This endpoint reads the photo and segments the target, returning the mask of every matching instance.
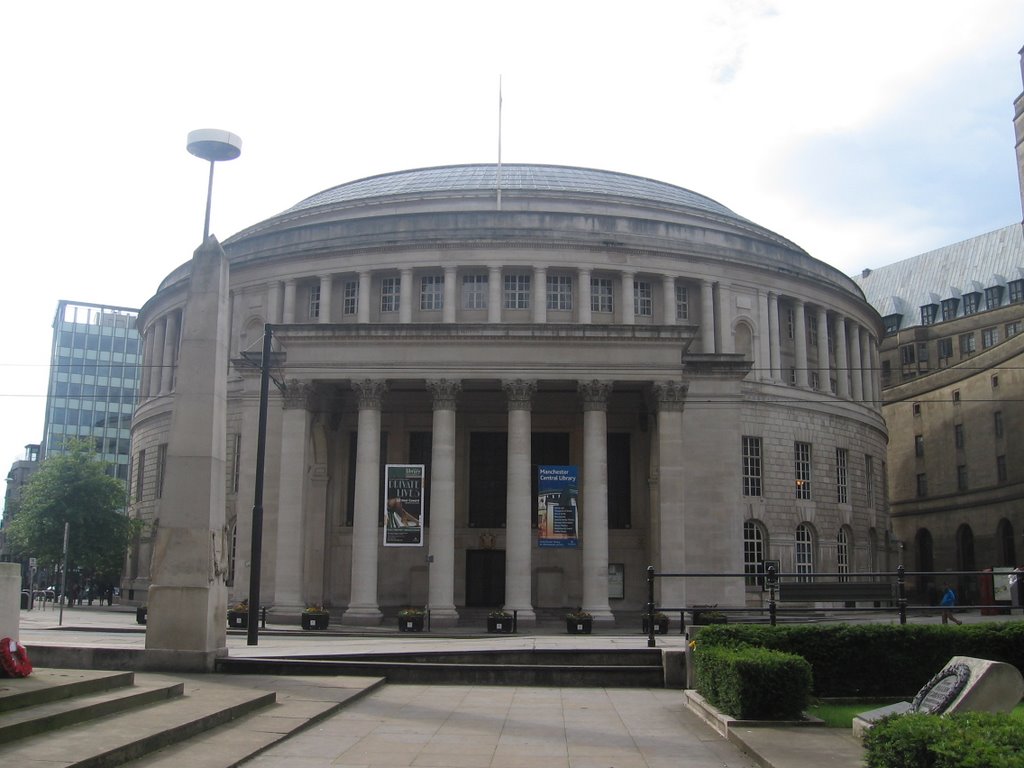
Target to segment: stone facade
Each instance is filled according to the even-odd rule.
[[[262,569],[263,601],[282,617],[296,614],[305,603],[324,602],[349,623],[371,624],[399,605],[427,605],[439,623],[454,623],[465,607],[505,605],[528,623],[539,610],[581,605],[600,622],[643,607],[647,565],[669,572],[748,572],[765,559],[779,560],[783,570],[830,572],[887,567],[891,550],[884,495],[886,430],[881,416],[877,353],[882,321],[852,281],[791,243],[698,194],[662,183],[616,173],[550,166],[505,166],[498,209],[496,167],[481,165],[416,170],[373,177],[326,190],[224,242],[230,266],[225,475],[226,517],[234,538],[228,581],[232,599],[247,595],[262,339],[268,323],[273,334]],[[147,366],[134,423],[133,452],[159,457],[176,402],[176,342],[190,269],[186,264],[168,276],[140,313]],[[428,505],[425,547],[382,547],[384,463],[426,464]],[[574,550],[537,547],[535,467],[546,464],[579,466],[580,543]],[[758,603],[760,588],[734,578],[661,581],[659,602],[667,606]],[[152,543],[144,537],[135,549],[126,584],[140,600],[148,587]],[[132,514],[159,526],[162,502],[153,482],[132,493]],[[608,564],[625,573],[623,597],[609,595]]]

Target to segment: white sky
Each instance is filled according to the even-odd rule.
[[[198,128],[226,129],[243,137],[242,157],[217,166],[211,229],[221,240],[325,188],[366,176],[409,168],[497,160],[497,78],[503,76],[503,161],[587,166],[647,176],[704,193],[851,275],[1021,220],[1011,107],[1022,88],[1018,52],[1024,43],[1024,4],[1018,0],[752,0],[435,2],[80,2],[4,3],[0,12],[0,152],[0,219],[5,277],[0,284],[0,327],[5,329],[0,366],[0,467],[5,468],[42,435],[52,322],[58,299],[140,307],[168,272],[188,259],[201,240],[208,165],[184,151],[188,131]]]

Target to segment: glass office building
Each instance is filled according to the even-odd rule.
[[[127,482],[130,451],[130,427],[139,384],[140,342],[136,327],[137,309],[61,300],[55,316],[42,451],[43,458],[60,453],[67,439],[76,438],[91,441],[102,458],[116,466],[116,475]]]

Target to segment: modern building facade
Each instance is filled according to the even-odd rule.
[[[0,521],[0,562],[7,562],[13,559],[8,549],[6,534],[6,530],[16,513],[17,507],[22,497],[23,490],[31,478],[39,468],[40,458],[40,446],[36,444],[25,445],[25,457],[12,464],[6,479],[6,486],[4,500],[4,513]]]
[[[61,452],[65,441],[76,438],[91,442],[100,457],[114,466],[118,477],[127,482],[130,453],[131,424],[140,378],[141,346],[136,324],[138,309],[62,300],[58,304],[53,325],[53,335],[42,447],[42,459]]]
[[[465,165],[390,173],[330,188],[224,242],[230,270],[228,370],[205,373],[228,378],[226,497],[232,598],[247,596],[264,333],[272,333],[261,576],[263,603],[284,617],[311,603],[325,603],[348,624],[374,624],[388,610],[405,605],[428,606],[435,624],[454,623],[465,608],[503,605],[528,623],[539,611],[580,605],[602,622],[644,606],[646,566],[669,572],[755,573],[768,559],[800,573],[864,570],[888,566],[892,550],[885,500],[886,440],[876,359],[882,321],[853,281],[788,241],[701,194],[649,179],[590,169],[529,165]],[[175,410],[179,331],[186,320],[189,264],[171,273],[138,314],[144,352],[139,402],[133,423],[131,513],[149,524],[132,551],[125,589],[144,601],[161,509],[167,440]],[[420,546],[384,546],[388,465],[424,466]],[[575,546],[543,547],[545,504],[537,504],[539,467],[574,468]],[[763,598],[754,578],[672,580],[659,583],[661,605],[755,604]]]

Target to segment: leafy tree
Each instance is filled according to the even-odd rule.
[[[59,564],[63,558],[64,523],[69,523],[68,572],[79,570],[84,578],[96,584],[115,584],[121,572],[128,543],[135,530],[135,524],[124,514],[125,490],[124,483],[106,472],[109,463],[101,460],[93,453],[92,446],[85,441],[71,440],[65,446],[66,453],[47,458],[25,486],[18,512],[8,527],[8,541],[16,555],[37,557],[41,564]]]

